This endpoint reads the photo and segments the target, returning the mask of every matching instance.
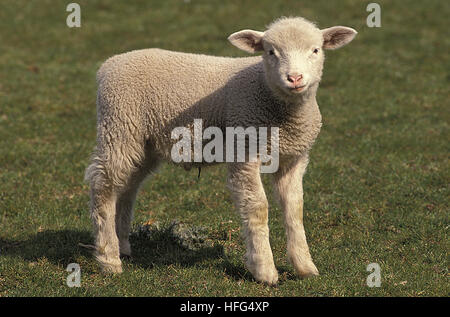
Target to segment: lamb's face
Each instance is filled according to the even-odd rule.
[[[249,30],[244,30],[233,34],[228,38],[232,44],[248,52],[262,51],[265,71],[268,84],[274,89],[292,95],[302,94],[321,80],[324,58],[323,49],[336,49],[348,43],[353,39],[357,32],[350,28],[338,26],[322,30],[318,29],[314,24],[302,18],[282,18],[271,24],[266,32],[260,32]]]
[[[301,94],[314,84],[319,82],[321,78],[324,58],[322,47],[323,45],[323,37],[321,31],[311,24],[300,19],[287,19],[279,22],[268,29],[264,34],[262,39],[263,51],[263,57],[266,75],[269,83],[287,93],[297,94]]]

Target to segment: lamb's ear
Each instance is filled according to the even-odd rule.
[[[251,30],[243,30],[232,34],[227,38],[234,46],[249,53],[254,53],[257,51],[262,51],[263,49],[262,39],[264,32],[255,31]]]
[[[353,40],[357,33],[357,31],[351,28],[342,26],[336,26],[328,28],[322,30],[323,38],[324,38],[323,47],[325,49],[336,49],[341,47],[347,44]]]

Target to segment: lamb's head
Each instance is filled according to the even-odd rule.
[[[302,18],[281,18],[270,24],[265,32],[249,30],[244,30],[231,34],[228,39],[235,46],[249,53],[263,52],[263,61],[267,82],[275,91],[292,96],[303,94],[311,87],[317,86],[321,78],[324,59],[323,49],[336,49],[350,42],[357,33],[354,29],[341,26],[337,26],[321,30],[312,23]]]

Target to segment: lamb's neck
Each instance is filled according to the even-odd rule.
[[[315,84],[302,94],[290,96],[287,96],[283,99],[285,108],[287,112],[294,116],[298,115],[304,112],[305,108],[317,107],[316,96],[316,92],[319,84]]]
[[[318,106],[316,100],[316,93],[319,85],[318,83],[309,87],[308,90],[301,94],[289,95],[285,92],[280,89],[274,88],[276,89],[271,88],[272,97],[275,102],[272,104],[276,105],[277,111],[282,121],[289,121],[291,122],[299,120],[305,120],[305,113],[318,112]]]
[[[316,100],[317,84],[310,88],[302,94],[290,99],[284,99],[278,103],[279,108],[273,113],[277,113],[272,120],[272,126],[276,126],[279,128],[280,146],[280,154],[285,155],[291,155],[298,156],[307,155],[313,144],[321,128],[321,115]]]

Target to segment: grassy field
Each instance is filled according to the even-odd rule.
[[[449,296],[449,123],[450,39],[448,31],[449,4],[445,1],[378,1],[382,9],[382,28],[366,27],[366,6],[371,1],[282,1],[278,0],[146,1],[77,1],[81,6],[82,28],[68,28],[66,6],[70,1],[38,0],[2,1],[0,20],[0,296]],[[95,73],[103,61],[110,56],[130,50],[151,47],[228,56],[245,56],[226,41],[227,35],[244,28],[261,29],[275,18],[283,15],[300,15],[317,22],[319,26],[346,25],[359,30],[358,36],[349,46],[327,54],[323,79],[318,94],[324,125],[311,154],[311,162],[304,180],[305,226],[313,258],[321,274],[318,278],[304,280],[297,278],[285,255],[285,240],[281,211],[272,198],[269,177],[264,177],[270,204],[271,243],[280,277],[279,287],[275,288],[256,283],[243,266],[244,247],[239,232],[240,224],[225,186],[225,167],[221,166],[203,170],[199,181],[195,170],[188,172],[170,165],[163,165],[160,172],[144,185],[136,205],[134,228],[153,220],[166,227],[174,218],[192,227],[205,227],[208,245],[196,250],[185,249],[169,239],[163,230],[152,236],[134,234],[131,241],[135,256],[124,264],[124,273],[116,276],[102,275],[89,250],[79,247],[77,243],[92,244],[91,225],[88,210],[88,187],[82,181],[95,140]],[[68,288],[66,266],[73,261],[81,265],[81,288]],[[380,288],[368,288],[366,266],[373,262],[380,264],[382,283]]]

